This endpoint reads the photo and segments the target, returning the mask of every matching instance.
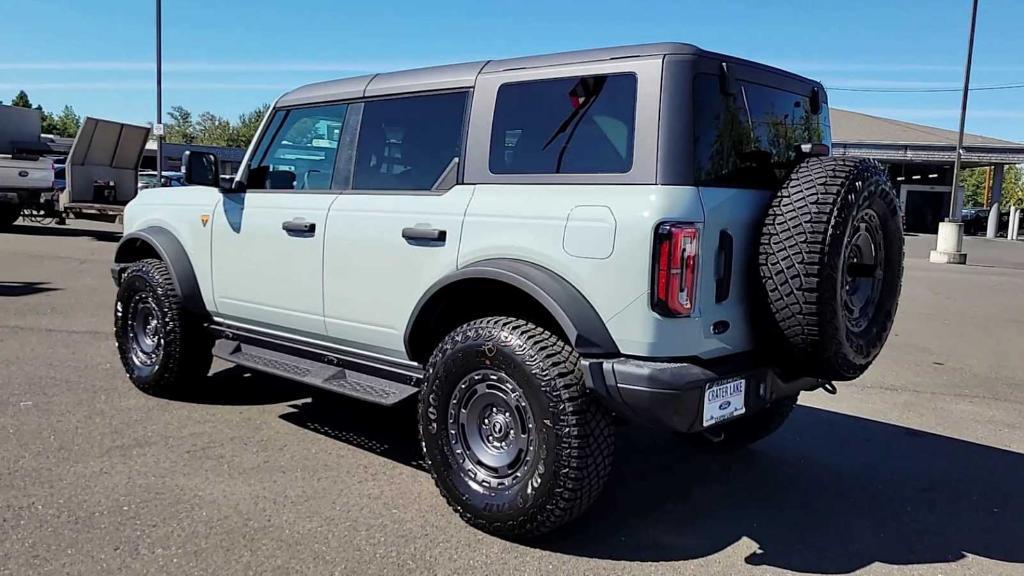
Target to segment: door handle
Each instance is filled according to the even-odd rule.
[[[313,235],[315,234],[316,226],[315,222],[312,222],[300,219],[294,219],[282,222],[282,230],[283,230],[290,234],[298,234]]]
[[[446,231],[442,229],[413,227],[407,227],[402,229],[402,237],[408,240],[446,242]]]

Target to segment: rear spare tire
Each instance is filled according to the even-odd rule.
[[[904,245],[899,204],[885,169],[875,161],[859,158],[822,157],[804,160],[794,171],[772,201],[762,231],[758,254],[759,274],[772,321],[780,333],[793,368],[807,375],[833,380],[851,380],[861,375],[878,355],[892,327],[902,283]]]

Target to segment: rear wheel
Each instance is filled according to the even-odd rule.
[[[180,295],[164,262],[154,259],[145,259],[130,265],[123,274],[115,305],[115,335],[120,358],[127,374],[136,387],[147,393],[159,396],[173,395],[177,390],[196,384],[208,374],[212,361],[212,340],[198,320],[190,316],[183,307]]]
[[[434,352],[428,364],[419,407],[419,427],[426,461],[436,484],[452,508],[468,523],[489,533],[512,538],[525,538],[546,533],[579,516],[597,497],[610,471],[614,434],[609,413],[585,391],[578,355],[567,343],[542,328],[525,321],[506,317],[492,317],[471,322],[450,333]]]

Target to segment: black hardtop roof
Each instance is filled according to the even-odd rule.
[[[682,55],[705,57],[746,66],[758,68],[817,85],[817,82],[786,71],[755,62],[704,50],[692,44],[673,42],[664,42],[581,50],[513,58],[469,62],[366,75],[309,84],[286,93],[278,100],[278,106],[285,106],[414,92],[472,87],[478,75],[506,71],[586,63],[600,61],[651,56]]]

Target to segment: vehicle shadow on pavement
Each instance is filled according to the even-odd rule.
[[[29,236],[74,237],[87,237],[92,238],[97,241],[108,242],[119,242],[122,233],[108,230],[95,230],[53,225],[33,225],[15,224],[8,229],[8,233],[13,234]]]
[[[230,406],[253,406],[277,404],[298,400],[309,397],[310,393],[307,389],[277,377],[258,372],[254,372],[238,366],[232,366],[227,368],[211,373],[201,385],[178,391],[172,396],[159,396],[163,399],[194,404]]]
[[[969,554],[1011,563],[1024,563],[1024,454],[830,411],[800,406],[779,433],[750,449],[723,455],[696,452],[674,435],[637,426],[620,427],[613,475],[599,500],[582,518],[564,529],[526,544],[558,553],[609,560],[662,562],[695,559],[716,554],[747,537],[759,547],[745,562],[805,573],[845,574],[875,563],[907,565],[957,562]],[[281,420],[410,467],[425,470],[415,428],[415,402],[389,409],[339,397],[316,397],[311,401],[291,404]]]
[[[696,454],[673,436],[632,427],[621,431],[612,478],[596,504],[581,520],[535,545],[561,553],[605,559],[639,561],[672,561],[706,557],[749,537],[759,547],[745,562],[807,573],[848,573],[875,563],[902,565],[957,562],[969,554],[1011,563],[1024,563],[1024,454],[903,427],[809,407],[799,407],[782,430],[754,448],[729,455]]]
[[[48,282],[27,282],[5,281],[0,281],[0,297],[16,297],[27,296],[45,292],[61,290],[59,288],[47,286]]]
[[[281,419],[294,425],[388,459],[403,465],[426,471],[416,429],[416,401],[407,400],[394,407],[380,406],[328,393],[314,395],[312,401],[288,405],[293,411],[280,415]]]

